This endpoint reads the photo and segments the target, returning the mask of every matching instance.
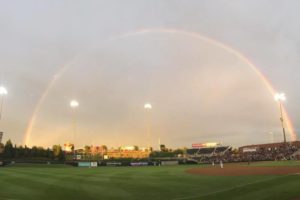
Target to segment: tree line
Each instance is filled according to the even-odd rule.
[[[30,148],[30,147],[19,145],[21,146],[14,145],[11,140],[8,140],[5,144],[5,145],[1,144],[0,149],[0,158],[9,160],[14,159],[31,159],[36,160],[34,159],[53,160],[65,160],[65,154],[60,145],[53,145],[52,149],[34,146]]]
[[[13,144],[11,140],[8,140],[4,145],[0,143],[0,160],[46,160],[44,161],[51,160],[63,161],[68,160],[73,160],[73,154],[68,154],[64,151],[60,145],[53,145],[52,149],[35,146],[31,147],[23,146],[22,145],[18,146]],[[167,149],[165,145],[161,145],[159,151],[152,151],[149,156],[151,158],[173,157],[177,157],[185,153],[186,149],[179,149],[173,150],[168,148]],[[86,145],[82,151],[85,154],[84,159],[102,159],[102,156],[97,155],[92,155],[91,147]],[[107,151],[107,148],[104,144],[101,148]],[[135,148],[138,150],[138,147]]]

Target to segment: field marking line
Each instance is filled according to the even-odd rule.
[[[203,197],[208,196],[210,195],[219,193],[228,191],[233,190],[237,188],[241,188],[247,186],[252,185],[254,184],[263,182],[276,179],[278,178],[287,177],[285,176],[289,176],[292,174],[287,174],[289,175],[282,176],[271,178],[261,180],[252,182],[245,184],[237,186],[236,186],[229,188],[216,191],[208,193],[201,195],[197,195],[185,197],[181,197],[173,199],[174,200],[185,200],[195,198]]]

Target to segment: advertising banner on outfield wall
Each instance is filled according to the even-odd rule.
[[[98,165],[98,163],[96,162],[78,162],[78,167],[97,167]]]
[[[91,162],[90,165],[92,167],[97,167],[98,165],[98,163],[96,162]]]
[[[78,162],[78,167],[90,167],[90,162]]]

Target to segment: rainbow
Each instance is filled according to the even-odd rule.
[[[216,46],[221,48],[234,55],[249,65],[260,78],[271,94],[271,95],[275,95],[276,91],[270,82],[256,66],[248,58],[238,51],[231,47],[213,39],[202,35],[196,32],[192,32],[179,29],[161,28],[151,28],[149,29],[142,29],[129,32],[116,36],[108,38],[108,41],[112,41],[122,39],[126,39],[124,38],[148,34],[173,34],[182,35],[196,39],[206,41]],[[61,67],[54,77],[49,83],[45,90],[38,101],[38,102],[29,121],[23,141],[25,145],[29,143],[32,130],[34,126],[37,116],[44,101],[55,84],[57,79],[64,74],[64,72],[68,70],[72,65],[73,61]],[[285,107],[283,107],[283,113],[285,120],[285,125],[290,135],[292,141],[296,140],[297,136],[294,130],[292,122],[287,112]]]

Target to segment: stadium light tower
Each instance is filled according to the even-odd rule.
[[[75,160],[75,137],[77,129],[77,125],[75,113],[73,113],[73,121],[72,119],[73,123],[73,141],[74,139],[73,144],[73,145],[74,151],[73,149],[74,158]],[[79,104],[77,100],[73,100],[71,101],[70,102],[70,106],[74,111],[79,105]]]
[[[5,94],[6,96],[8,92],[7,91],[5,87],[1,86],[0,87],[0,98],[1,98],[0,102],[1,100],[0,105],[0,121],[2,117],[2,113],[3,107]]]
[[[269,139],[271,139],[271,143],[274,143],[274,134],[271,130],[271,132],[269,132],[269,134],[271,138]]]
[[[286,142],[286,136],[284,124],[283,112],[282,105],[282,101],[283,103],[286,99],[286,97],[284,93],[276,93],[275,96],[275,100],[279,103],[280,113],[280,119],[283,132],[284,142],[285,144]]]
[[[146,129],[147,134],[148,146],[148,150],[150,150],[150,141],[151,127],[150,116],[150,112],[152,109],[152,105],[150,103],[146,103],[145,105],[144,103],[144,108],[147,112],[148,113],[147,120],[147,131]]]

